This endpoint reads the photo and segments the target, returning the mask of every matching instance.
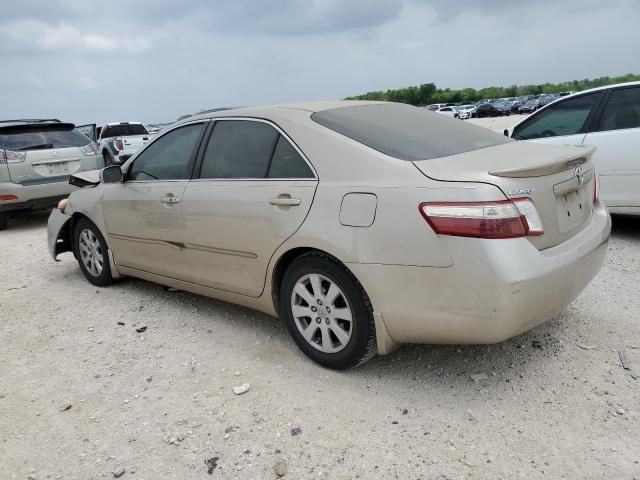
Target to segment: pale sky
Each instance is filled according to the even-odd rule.
[[[0,118],[55,117],[78,124],[111,121],[167,122],[182,114],[207,108],[340,98],[365,92],[434,82],[440,87],[453,88],[552,82],[640,72],[640,0],[179,0],[103,0],[99,2],[71,0],[2,0],[0,23]]]

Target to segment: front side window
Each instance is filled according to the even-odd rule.
[[[598,130],[601,131],[636,128],[640,127],[640,87],[635,87],[616,90],[612,92],[603,113],[601,122]]]
[[[515,129],[513,137],[518,140],[525,140],[577,134],[583,132],[587,120],[591,111],[597,104],[601,96],[600,92],[562,101],[542,111]]]
[[[152,143],[135,159],[129,170],[127,179],[139,181],[170,180],[190,179],[195,151],[198,144],[204,128],[203,122],[180,127],[165,134]]]

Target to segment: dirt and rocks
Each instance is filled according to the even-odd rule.
[[[280,321],[251,310],[182,292],[170,292],[154,284],[128,278],[106,289],[91,286],[82,276],[73,256],[67,253],[55,264],[46,251],[46,214],[38,213],[13,219],[9,230],[0,232],[0,479],[269,479],[512,479],[523,478],[640,479],[640,380],[632,377],[640,372],[640,219],[616,218],[605,266],[587,290],[559,317],[517,338],[492,346],[405,346],[391,355],[375,359],[360,368],[340,373],[319,368],[299,352]],[[251,388],[239,396],[233,388],[246,384]]]

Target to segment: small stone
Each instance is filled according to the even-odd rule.
[[[235,377],[236,375],[237,377],[241,375],[242,374],[238,371],[235,371],[234,373]]]
[[[624,409],[620,408],[616,410],[616,414],[620,416],[623,416],[625,413]]]
[[[277,476],[281,477],[287,474],[288,470],[288,464],[286,459],[282,458],[281,458],[277,460],[276,461],[273,468],[274,472]]]
[[[532,345],[534,348],[543,349],[544,349],[545,345],[546,345],[544,341],[540,340],[534,340],[533,342],[532,340]]]
[[[403,409],[402,411],[402,415],[407,415],[408,413],[408,409]]]
[[[246,383],[239,386],[235,386],[233,387],[233,391],[236,395],[240,395],[245,393],[249,391],[251,387],[250,388],[250,384]]]
[[[291,429],[291,434],[292,436],[296,436],[302,433],[302,432],[301,428],[297,427],[295,427]]]
[[[474,382],[480,382],[480,381],[488,379],[488,377],[487,375],[482,373],[477,373],[479,374],[471,374],[470,377]]]
[[[124,467],[120,467],[112,471],[113,476],[116,478],[122,477],[123,476],[125,472],[125,468]]]

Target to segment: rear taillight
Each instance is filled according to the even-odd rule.
[[[98,145],[94,142],[92,142],[82,147],[80,147],[81,152],[85,155],[94,155],[98,153],[99,149]]]
[[[600,182],[599,177],[597,171],[594,166],[594,179],[593,198],[593,202],[594,204],[598,201],[600,192]]]
[[[0,164],[17,163],[23,162],[27,155],[23,152],[18,152],[7,150],[0,150]]]
[[[539,216],[532,201],[526,197],[512,200],[485,202],[474,202],[456,203],[452,202],[438,203],[424,202],[419,205],[420,212],[437,234],[467,237],[495,239],[515,238],[531,235],[540,235],[544,233]]]
[[[124,150],[123,141],[122,139],[116,139],[114,142],[115,148],[120,151]]]

